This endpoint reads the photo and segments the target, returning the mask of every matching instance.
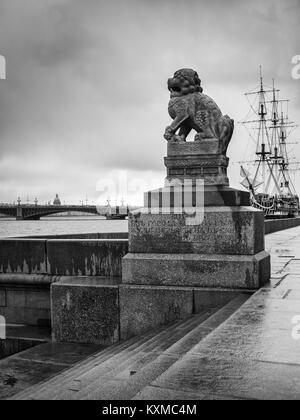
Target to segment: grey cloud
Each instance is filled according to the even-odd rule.
[[[300,107],[299,82],[291,79],[291,57],[298,53],[300,6],[299,1],[280,2],[275,0],[260,1],[232,0],[179,1],[171,0],[26,0],[26,8],[23,0],[2,0],[0,7],[0,53],[7,57],[8,79],[0,82],[0,200],[14,199],[18,189],[28,189],[46,199],[51,190],[51,199],[56,184],[65,190],[66,197],[74,197],[84,191],[94,189],[98,174],[112,169],[125,168],[138,171],[153,169],[158,172],[162,171],[166,144],[162,137],[164,127],[168,124],[166,79],[179,67],[194,67],[199,71],[205,92],[215,97],[225,111],[237,120],[242,119],[247,108],[242,92],[257,86],[258,66],[263,65],[266,80],[269,85],[273,76],[278,80],[284,95],[292,98],[291,111],[297,117]],[[238,125],[230,152],[232,161],[238,161],[239,148],[234,145],[249,141]],[[10,180],[10,190],[2,186]],[[4,165],[11,161],[11,168]]]

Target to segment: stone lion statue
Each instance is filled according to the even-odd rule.
[[[202,93],[201,81],[196,71],[189,69],[183,69],[176,71],[173,78],[168,79],[168,88],[170,92],[170,99],[168,108],[169,114],[174,121],[166,128],[164,136],[167,141],[184,142],[192,129],[196,130],[195,141],[210,140],[219,140],[220,152],[226,154],[227,149],[233,133],[234,127],[234,121],[227,116],[223,116],[217,104],[208,96]]]

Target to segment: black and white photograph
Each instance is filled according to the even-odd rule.
[[[0,401],[90,401],[84,412],[87,418],[118,417],[134,418],[162,415],[197,417],[203,414],[203,401],[300,400],[300,71],[300,0],[0,0]],[[68,402],[70,416],[77,408]]]

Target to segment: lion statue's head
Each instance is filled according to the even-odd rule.
[[[174,73],[174,77],[168,79],[168,88],[170,92],[170,96],[173,97],[182,96],[186,95],[190,93],[198,92],[202,93],[203,90],[201,86],[201,81],[196,71],[189,69],[180,69]]]

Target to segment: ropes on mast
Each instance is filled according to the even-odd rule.
[[[289,171],[289,153],[286,140],[289,135],[296,127],[294,123],[289,120],[288,113],[288,108],[289,102],[279,97],[279,90],[275,88],[275,83],[274,78],[271,90],[265,87],[261,68],[260,66],[260,85],[256,91],[252,91],[245,94],[249,105],[249,110],[245,119],[242,123],[248,132],[249,136],[256,146],[255,174],[249,172],[241,166],[241,176],[245,179],[240,183],[250,191],[252,204],[266,213],[298,214],[299,201]],[[287,116],[283,110],[283,103],[287,103]],[[248,142],[245,152],[246,154],[250,146],[252,142]],[[252,95],[256,95],[255,100],[249,100]],[[250,117],[254,114],[254,118]],[[298,205],[294,204],[298,201]]]
[[[264,206],[257,202],[257,199],[256,201],[255,196],[252,196],[251,199],[252,201],[255,205],[256,206],[263,210],[271,210],[275,208],[275,199],[273,199],[273,202],[272,206],[268,207]]]

